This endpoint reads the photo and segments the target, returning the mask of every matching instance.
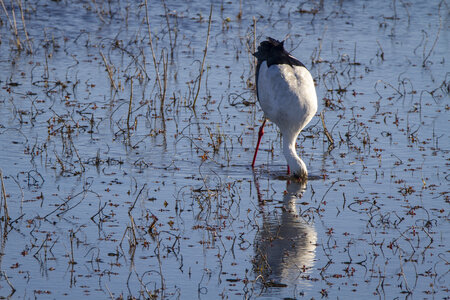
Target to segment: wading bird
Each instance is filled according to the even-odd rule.
[[[304,65],[285,50],[283,45],[284,41],[281,42],[269,37],[266,41],[261,42],[257,50],[253,55],[257,58],[256,75],[256,82],[257,98],[264,113],[264,120],[259,130],[258,139],[252,164],[254,166],[262,135],[264,134],[264,126],[267,120],[270,120],[276,124],[282,133],[283,143],[283,152],[288,164],[288,173],[292,172],[294,176],[307,179],[307,169],[305,164],[296,153],[296,140],[301,131],[310,121],[317,111],[317,97],[313,79],[310,73]]]

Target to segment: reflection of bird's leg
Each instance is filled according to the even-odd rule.
[[[261,140],[262,137],[264,133],[264,128],[266,121],[266,119],[265,118],[259,130],[258,137],[258,139],[254,155],[252,165],[252,167],[254,167],[257,154]]]
[[[253,173],[254,181],[257,194],[259,204],[261,205],[263,204],[262,195],[260,191],[260,188],[259,183],[256,177],[256,173],[254,171]]]

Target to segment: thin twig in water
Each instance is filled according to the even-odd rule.
[[[130,131],[130,117],[132,112],[132,108],[133,90],[133,79],[131,76],[130,81],[130,95],[128,111],[127,118],[127,123],[128,135]]]
[[[11,290],[11,294],[8,296],[10,296],[14,294],[16,290],[9,280],[9,279],[5,271],[2,271],[3,275],[4,276],[7,283],[10,287],[12,291]]]
[[[256,35],[256,19],[257,18],[253,17],[253,53],[256,53],[257,48]],[[253,56],[253,60],[255,70],[256,70],[257,60],[256,56]],[[255,78],[254,83],[255,81],[255,88],[256,86],[256,71],[255,74]]]
[[[201,82],[203,71],[204,65],[206,58],[209,41],[211,25],[212,15],[212,10],[213,6],[211,5],[210,7],[210,11],[208,25],[207,37],[204,52],[204,54],[200,70],[199,78],[196,95],[195,95],[192,107],[195,108],[196,103],[199,93],[201,86]]]
[[[128,213],[130,215],[131,215],[131,211],[133,210],[138,199],[142,192],[146,186],[148,184],[144,184],[140,191],[139,192],[133,203],[133,205],[129,208]]]
[[[0,168],[0,177],[1,185],[2,197],[2,201],[4,212],[5,230],[6,233],[6,228],[9,220],[9,216],[7,202],[7,196],[3,178],[3,172]]]
[[[441,11],[441,6],[443,2],[442,0],[439,5],[438,16],[439,14],[439,25],[438,32],[437,32],[435,40],[427,55],[425,55],[425,47],[426,43],[424,46],[423,56],[424,58],[422,63],[422,67],[426,67],[426,63],[432,52],[433,52],[439,38],[439,35],[442,28],[442,23],[440,11]]]
[[[113,78],[113,74],[111,68],[107,62],[105,57],[101,50],[100,52],[100,56],[101,54],[103,60],[109,76],[111,84],[114,88],[116,92],[118,90],[114,80]]]
[[[380,57],[382,61],[383,60],[384,62],[384,52],[382,47],[379,41],[378,40],[376,41],[381,51]]]
[[[168,68],[167,70],[168,64],[168,56],[167,52],[163,51],[162,50],[161,57],[162,55],[163,69],[163,92],[161,97],[160,108],[161,115],[163,114],[164,108],[165,97],[167,89],[167,77]]]
[[[331,134],[329,132],[325,124],[323,110],[320,114],[320,115],[322,122],[323,127],[325,136],[326,136],[330,144],[330,145],[334,145],[334,139],[333,139]]]
[[[163,6],[165,11],[165,15],[167,27],[168,28],[169,40],[171,51],[171,60],[173,60],[173,54],[176,43],[176,27],[175,29],[171,29],[169,19],[169,12],[164,0],[162,0]],[[174,30],[175,38],[175,39],[173,42],[171,31]]]
[[[10,24],[12,30],[15,37],[15,41],[17,45],[17,47],[19,51],[23,49],[23,47],[21,43],[17,28],[17,24],[14,11],[14,7],[12,4],[11,9],[13,20],[11,20],[11,19],[6,8],[3,0],[0,0],[0,4],[1,4],[7,18]]]
[[[20,10],[22,23],[23,25],[23,29],[25,34],[26,40],[28,47],[28,53],[31,54],[33,53],[31,44],[26,27],[25,21],[22,4],[21,0],[17,0],[18,5]]]
[[[149,42],[152,54],[153,61],[156,75],[156,79],[158,84],[160,93],[161,101],[163,101],[162,96],[163,98],[162,87],[159,72],[158,66],[154,50],[152,39],[151,29],[150,27],[148,11],[148,2],[149,1],[145,0],[145,6],[146,20],[149,37]]]

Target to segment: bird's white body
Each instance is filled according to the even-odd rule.
[[[281,131],[283,139],[283,151],[289,167],[294,174],[301,177],[307,176],[307,170],[305,164],[299,157],[296,152],[296,140],[301,130],[308,124],[315,114],[317,110],[317,97],[313,79],[309,71],[303,66],[284,64],[273,64],[268,67],[267,61],[263,61],[259,67],[258,78],[258,98],[265,117],[275,123]]]

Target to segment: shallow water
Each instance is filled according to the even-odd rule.
[[[448,294],[448,220],[449,144],[448,7],[445,2],[431,1],[421,4],[405,2],[330,2],[323,5],[268,1],[243,3],[241,15],[239,3],[213,3],[209,46],[200,82],[199,76],[208,31],[209,5],[195,1],[180,3],[173,1],[148,3],[149,22],[158,72],[153,63],[144,3],[120,2],[34,1],[23,3],[25,23],[30,42],[26,38],[16,1],[14,9],[23,50],[19,51],[4,10],[0,15],[0,160],[9,219],[6,223],[4,204],[1,210],[1,296],[17,299],[40,298],[187,298],[302,298],[369,296],[383,298],[445,298]],[[286,164],[280,149],[281,137],[272,123],[267,124],[255,171],[250,166],[262,114],[253,93],[254,59],[250,52],[267,36],[286,40],[285,47],[309,68],[317,84],[319,110],[335,144],[330,147],[319,113],[298,138],[298,150],[309,169],[309,182],[302,184],[286,176]],[[12,21],[11,2],[4,5]],[[196,106],[192,107],[200,83]]]

